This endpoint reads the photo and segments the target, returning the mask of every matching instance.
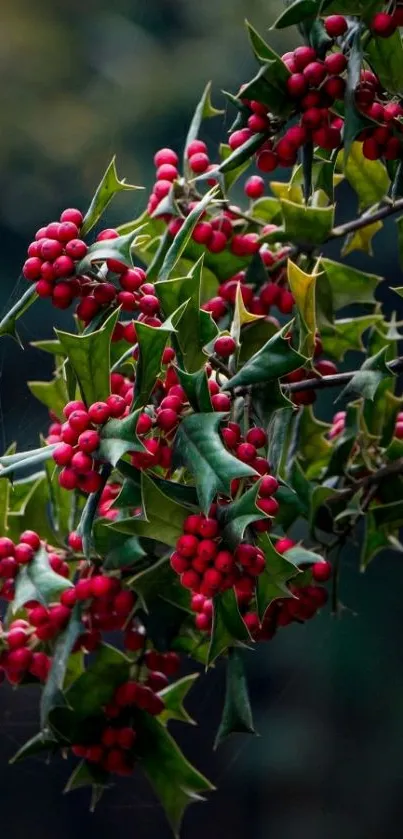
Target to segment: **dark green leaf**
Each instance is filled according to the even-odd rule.
[[[38,296],[36,295],[35,284],[32,284],[24,293],[21,297],[0,321],[0,337],[4,335],[8,335],[13,338],[22,346],[21,341],[16,330],[16,322],[36,300]]]
[[[401,33],[397,29],[392,35],[387,38],[382,38],[373,34],[366,47],[366,56],[371,67],[376,74],[384,88],[391,94],[401,95],[403,91],[402,69],[403,65],[403,51]]]
[[[316,419],[313,413],[311,406],[304,408],[299,417],[297,433],[298,435],[298,455],[303,469],[307,478],[312,479],[320,476],[323,470],[327,465],[331,454],[332,447],[326,436],[330,429],[329,425]]]
[[[202,214],[217,194],[218,188],[215,186],[205,195],[188,215],[179,231],[175,236],[173,241],[166,255],[159,273],[159,281],[168,281],[172,272],[179,260],[188,243],[194,228]]]
[[[165,479],[153,475],[153,481],[157,487],[162,492],[174,500],[186,505],[197,506],[198,502],[197,494],[194,486],[188,485]],[[129,479],[133,485],[133,494],[136,486],[141,492],[141,471],[125,461],[120,461],[118,465],[119,470],[124,477]],[[133,497],[133,502],[131,506],[141,506],[141,494]]]
[[[259,480],[253,487],[241,495],[238,499],[223,507],[220,519],[220,524],[221,534],[224,541],[231,549],[235,549],[242,540],[246,529],[249,525],[258,520],[266,517],[264,513],[255,505],[259,494]]]
[[[189,402],[195,412],[203,412],[207,413],[212,411],[210,392],[208,386],[207,372],[203,369],[194,373],[188,373],[176,367],[176,371],[181,385],[184,389]]]
[[[218,172],[225,174],[234,170],[238,170],[245,162],[250,160],[263,144],[267,138],[267,134],[263,133],[255,133],[229,155],[223,161],[218,168]],[[214,172],[210,175],[214,177]]]
[[[76,335],[55,330],[58,337],[67,355],[76,375],[82,396],[88,407],[95,402],[105,400],[110,394],[110,347],[112,334],[119,315],[118,310],[111,314],[100,329],[88,334]]]
[[[202,795],[213,788],[209,781],[202,775],[187,761],[175,742],[166,729],[158,720],[145,712],[139,712],[139,738],[135,748],[139,754],[140,763],[163,807],[167,817],[176,837],[186,808],[191,803],[202,800]]]
[[[362,316],[363,317],[349,318],[336,320],[332,326],[324,325],[321,329],[321,340],[325,354],[331,356],[339,361],[342,361],[347,351],[352,350],[363,352],[364,348],[362,337],[365,331],[373,325],[382,321],[382,315],[374,314]]]
[[[357,194],[359,201],[359,207],[360,211],[365,210],[381,201],[388,193],[390,186],[390,180],[385,165],[379,160],[374,161],[365,158],[362,150],[363,146],[362,142],[354,142],[351,147],[349,155],[346,164],[343,163],[343,152],[340,152],[338,163],[340,160],[340,168],[344,170],[345,176],[351,186]]]
[[[121,419],[109,419],[102,428],[100,434],[101,439],[98,451],[99,456],[115,467],[119,460],[126,452],[143,451],[144,447],[136,435],[136,429],[139,416],[141,412],[141,408]]]
[[[52,661],[52,665],[43,690],[41,698],[41,726],[44,727],[47,722],[49,713],[56,704],[60,704],[58,701],[64,685],[65,677],[69,659],[71,655],[77,639],[84,629],[81,619],[82,607],[78,602],[73,608],[69,622],[66,628],[57,640],[53,653]]]
[[[317,0],[296,0],[291,5],[284,10],[277,19],[272,28],[281,29],[297,24],[309,17],[316,16],[318,9],[318,5]]]
[[[5,455],[0,458],[0,477],[5,477],[19,473],[43,463],[51,457],[56,446],[55,444],[24,452],[17,452],[11,455]]]
[[[392,541],[393,527],[392,532],[386,527],[379,527],[375,517],[370,509],[365,516],[365,533],[360,560],[360,567],[361,571],[365,571],[372,559],[380,552],[384,550],[389,550],[394,546]]]
[[[58,600],[61,593],[68,588],[72,588],[72,583],[65,578],[53,571],[49,563],[48,553],[42,545],[35,554],[30,563],[21,568],[16,579],[16,586],[15,597],[13,603],[13,611],[17,612],[24,604],[30,600],[35,599],[47,605]]]
[[[297,568],[293,562],[288,559],[288,551],[287,556],[279,554],[276,550],[271,540],[267,534],[262,534],[258,541],[259,546],[264,552],[266,559],[266,570],[258,577],[257,584],[257,591],[256,595],[259,617],[262,622],[267,609],[273,601],[279,598],[292,597],[286,584],[299,573]]]
[[[254,728],[247,683],[243,662],[240,652],[234,648],[229,651],[227,662],[225,702],[222,717],[215,741],[215,749],[232,733],[244,733],[255,734]]]
[[[68,705],[74,710],[75,714],[83,718],[99,713],[102,707],[111,701],[117,687],[129,678],[130,660],[118,650],[106,644],[102,644],[97,650],[89,668],[70,686],[65,695]]]
[[[26,382],[31,392],[38,400],[49,408],[60,420],[64,421],[63,413],[63,409],[68,400],[68,396],[64,379],[60,376],[55,376],[51,382],[37,381]]]
[[[295,413],[294,408],[290,405],[289,407],[285,407],[275,412],[270,423],[268,436],[269,440],[268,451],[268,458],[274,473],[284,477],[287,460],[289,445],[291,438],[293,421],[295,417]]]
[[[403,500],[398,500],[398,501],[373,507],[371,508],[371,512],[375,524],[377,528],[380,528],[391,525],[396,529],[400,528],[403,524]]]
[[[183,703],[186,698],[188,693],[199,676],[198,672],[186,676],[173,683],[161,691],[160,695],[164,702],[165,708],[159,717],[159,721],[165,724],[172,719],[191,724],[196,724],[184,707]]]
[[[154,539],[174,548],[177,540],[183,531],[183,524],[190,511],[166,496],[146,474],[142,472],[142,492],[144,517],[131,517],[117,521],[109,528],[124,533]]]
[[[304,365],[306,361],[305,357],[296,352],[292,347],[289,340],[285,336],[290,330],[291,325],[287,324],[278,332],[254,355],[242,367],[226,384],[224,389],[232,389],[239,386],[247,386],[264,382],[269,383]]]
[[[285,228],[285,232],[287,240],[308,244],[321,244],[327,239],[334,225],[334,206],[322,207],[313,207],[295,203],[289,200],[281,199],[281,205]]]
[[[372,401],[374,400],[376,392],[383,379],[391,376],[391,372],[387,366],[385,360],[386,348],[381,350],[375,355],[365,360],[360,370],[355,373],[351,380],[343,390],[338,399],[344,398],[350,394],[354,393]]]
[[[358,24],[351,40],[347,74],[347,80],[344,105],[345,116],[343,137],[344,145],[344,164],[347,164],[352,145],[354,141],[363,128],[364,124],[364,118],[357,109],[355,100],[356,90],[360,82],[363,57],[361,38],[361,26]]]
[[[76,266],[77,274],[81,274],[92,273],[93,265],[97,265],[109,259],[113,259],[117,260],[130,268],[133,264],[132,253],[132,249],[136,244],[136,240],[139,234],[139,229],[135,231],[113,239],[99,241],[94,243],[89,247],[86,255]]]
[[[109,570],[116,570],[120,568],[133,568],[145,557],[145,552],[136,536],[131,537],[117,531],[113,531],[105,521],[97,520],[94,525],[93,534],[94,545],[96,550],[103,559],[103,568]]]
[[[234,590],[231,588],[214,598],[214,607],[213,624],[208,656],[208,666],[212,665],[215,660],[228,649],[241,643],[242,644],[248,643],[251,639],[247,628],[240,614]]]
[[[95,225],[98,221],[116,193],[121,191],[141,189],[143,187],[134,186],[126,183],[125,179],[119,180],[116,170],[115,157],[113,157],[97,189],[89,207],[85,215],[81,231],[81,236],[85,236]]]
[[[188,132],[185,143],[184,152],[184,168],[186,169],[188,165],[188,161],[186,152],[188,147],[194,140],[198,138],[199,133],[203,120],[216,116],[221,115],[224,111],[214,108],[211,102],[211,81],[206,86],[194,113]]]
[[[174,447],[174,461],[177,465],[182,464],[186,466],[193,475],[196,484],[200,505],[206,514],[215,495],[219,492],[229,495],[231,479],[239,477],[248,477],[257,475],[253,469],[230,454],[222,442],[218,429],[220,424],[226,415],[221,413],[191,415],[183,419],[176,436]]]
[[[10,764],[16,763],[28,757],[37,755],[43,752],[54,752],[58,747],[58,741],[50,731],[43,731],[35,735],[20,748],[10,760]]]
[[[104,464],[100,470],[101,483],[99,488],[96,492],[90,493],[81,514],[80,520],[77,527],[77,532],[82,538],[83,548],[83,552],[87,559],[90,560],[93,545],[92,534],[93,525],[94,521],[106,482],[110,476],[112,470],[109,464]]]
[[[357,303],[375,304],[374,293],[377,286],[381,279],[379,276],[360,271],[350,266],[327,259],[321,258],[321,265],[324,270],[330,286],[334,311],[338,310],[346,306]]]

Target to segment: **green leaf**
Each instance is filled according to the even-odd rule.
[[[182,305],[187,302],[185,316],[179,321],[175,338],[183,366],[187,372],[194,372],[199,370],[202,364],[206,362],[206,357],[203,352],[203,347],[214,339],[218,332],[217,328],[209,313],[200,309],[203,261],[202,258],[197,261],[188,277],[158,282],[158,293],[165,316],[171,315]]]
[[[249,525],[258,520],[265,518],[265,515],[256,505],[259,492],[260,480],[253,487],[241,495],[238,499],[223,507],[220,519],[220,527],[223,540],[231,549],[235,549],[242,540],[246,529]]]
[[[214,607],[213,624],[208,655],[208,666],[211,666],[216,659],[231,647],[249,642],[250,638],[249,632],[240,614],[234,590],[231,588],[214,598]]]
[[[100,329],[87,334],[76,335],[55,330],[59,340],[73,368],[78,381],[82,397],[88,407],[96,401],[103,401],[110,396],[110,347],[112,334],[120,312],[116,310],[108,318]]]
[[[256,476],[255,470],[246,464],[241,462],[227,451],[221,439],[218,429],[220,424],[227,415],[220,413],[202,413],[188,416],[183,419],[177,433],[174,446],[174,465],[185,465],[193,475],[196,485],[199,500],[202,510],[207,513],[215,495],[219,492],[229,495],[232,478]]]
[[[290,76],[290,72],[280,57],[261,37],[248,21],[246,23],[249,39],[254,53],[258,61],[262,65],[259,72],[253,80],[242,89],[241,98],[255,99],[267,105],[269,110],[279,116],[288,116],[292,110],[293,106],[287,95],[287,80]]]
[[[97,520],[94,525],[93,534],[94,545],[97,551],[103,558],[103,568],[106,570],[114,570],[130,568],[134,568],[147,555],[136,536],[131,537],[117,531],[112,531],[108,525],[100,520]]]
[[[399,501],[372,507],[371,511],[376,527],[380,528],[391,525],[396,529],[401,527],[403,523],[403,500],[397,500]]]
[[[288,277],[288,283],[293,294],[300,318],[300,352],[310,357],[313,355],[315,343],[316,323],[316,309],[315,298],[316,286],[318,278],[317,265],[312,274],[305,273],[296,263],[289,260],[287,265]]]
[[[188,693],[199,676],[198,672],[183,677],[165,688],[159,694],[164,702],[165,708],[159,716],[159,721],[165,725],[169,720],[174,719],[188,724],[195,725],[195,721],[191,718],[184,707],[183,703]]]
[[[327,240],[332,230],[334,223],[334,204],[327,207],[313,207],[298,204],[286,199],[281,199],[281,205],[285,228],[286,238],[294,242],[306,244],[321,244]]]
[[[379,526],[373,513],[370,509],[365,516],[365,532],[360,559],[360,570],[365,571],[372,559],[380,552],[384,550],[389,550],[393,547],[392,536],[387,527],[379,527]]]
[[[198,500],[196,490],[193,485],[186,485],[173,480],[169,480],[153,475],[153,481],[159,490],[174,500],[186,505],[197,506]],[[130,464],[124,461],[120,461],[118,465],[120,473],[132,483],[132,487],[133,497],[128,506],[141,506],[141,478],[142,472]],[[140,494],[136,494],[136,486]]]
[[[287,324],[279,331],[255,354],[243,366],[225,385],[225,389],[232,389],[239,386],[246,386],[274,381],[290,372],[299,368],[305,364],[306,358],[294,350],[285,335],[290,331],[290,324]]]
[[[154,327],[137,321],[136,326],[137,339],[139,347],[139,356],[136,367],[134,398],[133,407],[137,408],[146,405],[162,369],[162,359],[164,351],[170,336],[181,319],[188,306],[188,301],[184,300],[181,305],[170,313],[170,318],[158,327]]]
[[[342,361],[347,351],[352,350],[363,352],[364,348],[362,337],[366,330],[383,319],[381,315],[374,314],[360,317],[342,319],[336,320],[332,326],[324,325],[321,329],[321,340],[325,354],[331,356],[337,360]]]
[[[330,429],[330,425],[316,419],[311,406],[306,406],[300,414],[298,426],[298,455],[303,469],[307,478],[312,479],[320,476],[323,470],[328,465],[332,450],[332,444],[325,438]]]
[[[165,256],[165,258],[159,273],[159,281],[167,281],[189,242],[192,233],[202,214],[217,194],[219,188],[214,186],[198,203],[192,210],[186,218],[182,226],[176,235],[170,247]]]
[[[116,193],[122,191],[142,189],[142,187],[134,186],[126,183],[125,179],[119,180],[116,169],[115,161],[115,157],[113,157],[97,189],[89,207],[85,215],[82,227],[80,232],[81,236],[85,236],[95,225],[98,221]]]
[[[49,563],[48,554],[45,547],[41,546],[35,554],[31,562],[21,568],[16,579],[15,590],[15,597],[13,603],[13,610],[15,614],[24,604],[30,600],[35,599],[42,603],[48,605],[58,600],[61,593],[65,590],[72,587],[72,582],[53,571]]]
[[[388,194],[390,186],[390,180],[385,166],[380,160],[372,161],[364,157],[361,142],[353,142],[350,151],[348,158],[345,165],[343,159],[344,156],[342,151],[339,153],[338,160],[339,167],[344,173],[347,180],[358,196],[359,202],[359,209],[362,211],[379,202]]]
[[[136,245],[136,240],[141,241],[144,239],[139,235],[141,228],[130,233],[113,239],[98,241],[94,243],[89,247],[86,256],[76,265],[76,272],[79,274],[91,273],[93,265],[104,262],[109,259],[115,259],[130,268],[133,264],[132,255],[132,250]]]
[[[22,746],[10,760],[10,764],[16,763],[28,757],[37,755],[43,752],[55,751],[58,747],[58,741],[50,731],[43,731],[35,735]]]
[[[352,379],[343,390],[338,399],[344,398],[351,393],[355,393],[367,399],[373,401],[377,390],[384,378],[392,375],[386,364],[385,357],[388,348],[383,348],[377,354],[365,360],[360,370],[356,372]]]
[[[40,402],[48,407],[60,420],[64,421],[63,413],[63,409],[67,402],[68,398],[65,382],[61,376],[55,376],[52,381],[48,382],[38,381],[34,381],[26,382],[31,392]]]
[[[225,702],[222,717],[215,741],[214,748],[216,748],[232,733],[244,733],[255,734],[248,690],[248,686],[244,669],[243,661],[239,651],[235,649],[230,649],[227,661]]]
[[[229,171],[226,171],[223,175],[224,188],[227,193],[245,171],[249,168],[249,158],[244,161],[245,162],[239,164],[238,167],[233,168]],[[224,164],[234,152],[228,144],[221,143],[219,147],[219,153],[220,159]]]
[[[126,452],[140,451],[144,451],[144,446],[137,437],[136,430],[138,419],[141,412],[141,408],[127,415],[129,416],[119,419],[110,419],[102,426],[100,434],[100,444],[97,452],[101,458],[115,467],[120,459]]]
[[[282,29],[292,25],[295,25],[308,18],[316,15],[318,11],[318,5],[317,0],[296,0],[282,12],[273,25],[272,28],[277,29]]]
[[[69,687],[65,694],[66,701],[78,716],[82,718],[90,717],[100,712],[102,707],[111,701],[117,687],[129,678],[130,660],[117,649],[106,644],[102,644],[97,650],[89,668]]]
[[[279,598],[292,597],[286,584],[299,573],[298,569],[292,561],[287,556],[279,554],[276,550],[271,540],[267,534],[262,534],[258,541],[258,545],[264,553],[266,560],[266,570],[257,578],[257,590],[256,595],[259,619],[263,621],[265,613],[272,602]]]
[[[185,143],[184,152],[184,168],[187,169],[188,165],[188,161],[186,152],[188,147],[194,140],[198,138],[200,128],[204,119],[208,119],[222,114],[223,111],[214,107],[211,102],[211,81],[206,86],[194,113],[188,132]]]
[[[84,629],[81,619],[82,606],[77,602],[73,608],[69,622],[66,628],[58,638],[53,652],[52,665],[43,690],[41,698],[41,724],[42,728],[46,725],[50,711],[55,705],[60,704],[60,697],[64,684],[66,672],[69,660],[75,644],[78,638]]]
[[[22,347],[22,344],[16,329],[16,322],[38,298],[35,288],[35,284],[32,284],[24,293],[21,297],[0,321],[0,337],[4,335],[8,335],[18,342]]]
[[[351,266],[336,262],[326,258],[321,258],[321,267],[323,268],[330,286],[334,312],[335,311],[355,303],[375,304],[374,294],[377,286],[381,279],[379,276],[360,271]]]
[[[107,481],[111,474],[111,468],[109,464],[105,464],[101,467],[100,474],[100,487],[94,492],[90,493],[84,505],[78,525],[76,529],[78,534],[82,537],[83,552],[88,561],[91,561],[92,546],[93,548],[92,531],[95,517],[97,513],[99,504]]]
[[[189,804],[201,800],[203,794],[213,789],[209,781],[202,775],[187,761],[174,740],[158,720],[145,712],[139,712],[138,739],[136,746],[136,750],[139,754],[140,763],[164,809],[169,822],[177,838],[184,812]]]
[[[350,50],[347,71],[347,79],[344,106],[344,118],[345,116],[343,137],[344,145],[344,164],[347,164],[352,145],[354,141],[363,128],[364,122],[364,118],[357,109],[355,100],[356,90],[360,82],[363,57],[361,38],[361,26],[359,23],[356,28],[350,43]]]
[[[401,34],[398,29],[391,36],[385,39],[375,35],[372,36],[366,47],[366,56],[371,67],[379,78],[382,85],[389,93],[394,94],[401,95],[403,91],[402,69],[403,65],[403,51]]]
[[[295,418],[295,409],[291,406],[282,408],[274,413],[270,423],[268,437],[269,441],[268,448],[268,458],[275,475],[277,473],[280,477],[284,477],[293,429],[293,422]]]
[[[305,566],[309,566],[313,564],[318,563],[324,562],[323,557],[322,557],[313,551],[308,550],[299,545],[297,545],[286,552],[287,559],[293,563],[296,567]]]
[[[208,378],[205,368],[195,373],[188,373],[176,367],[176,372],[180,383],[184,390],[191,406],[195,412],[210,413],[212,409],[210,392],[208,386]]]
[[[398,230],[398,242],[399,258],[399,262],[402,269],[403,267],[403,215],[397,219],[396,223]],[[401,296],[403,296],[403,288],[396,288],[393,290]]]
[[[342,256],[344,257],[355,251],[360,251],[373,257],[373,252],[372,241],[374,237],[383,227],[383,223],[380,221],[375,221],[348,235],[345,240],[342,250]]]
[[[251,323],[242,329],[241,334],[241,343],[239,355],[239,364],[242,365],[252,357],[277,331],[275,324],[264,319]]]
[[[77,766],[71,775],[64,790],[65,794],[73,790],[87,786],[91,786],[92,790],[90,812],[94,812],[96,806],[101,798],[104,791],[108,784],[109,773],[98,764],[89,763],[83,760]]]
[[[226,174],[235,170],[239,170],[242,165],[250,160],[263,144],[267,138],[267,133],[255,133],[245,141],[242,145],[237,148],[222,161],[218,168],[218,172],[222,174]],[[214,171],[212,171],[210,177],[215,175]]]
[[[183,531],[183,524],[190,511],[166,496],[156,485],[147,474],[142,472],[142,492],[144,517],[131,517],[119,520],[109,526],[111,530],[156,540],[174,548],[177,540]]]
[[[344,474],[347,463],[356,445],[357,438],[360,434],[361,422],[361,405],[358,403],[348,405],[346,415],[344,428],[342,432],[336,439],[332,441],[332,451],[326,474],[326,476]]]
[[[26,470],[43,463],[51,457],[56,447],[56,443],[48,446],[44,446],[39,449],[23,452],[17,452],[11,455],[5,455],[0,458],[0,478],[6,477],[10,475],[15,475],[20,472],[25,472]]]

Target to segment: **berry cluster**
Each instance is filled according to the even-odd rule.
[[[322,343],[318,335],[315,339],[314,357],[312,369],[300,368],[288,374],[284,378],[285,383],[303,382],[309,379],[337,374],[338,370],[336,364],[328,359],[318,359],[318,356],[322,355],[323,350]],[[291,394],[292,401],[297,405],[309,405],[314,403],[317,397],[315,390],[302,390]]]
[[[312,584],[300,586],[294,583],[289,585],[290,597],[273,601],[268,608],[261,625],[256,611],[248,611],[242,616],[252,636],[257,640],[270,640],[275,634],[277,629],[293,622],[301,623],[314,617],[327,601],[327,591],[321,586]],[[311,567],[312,578],[314,582],[326,582],[330,579],[332,572],[330,562],[315,562]],[[285,537],[277,540],[276,545],[277,552],[284,555],[297,544],[291,539]]]
[[[14,581],[21,566],[30,563],[41,544],[40,537],[34,531],[26,530],[21,534],[19,542],[16,544],[8,537],[4,536],[0,537],[0,597],[8,601],[12,601],[14,594]]]
[[[58,222],[52,222],[46,226],[39,229],[35,236],[35,240],[28,246],[28,257],[24,263],[22,271],[25,278],[36,283],[36,292],[41,297],[49,297],[57,308],[64,309],[68,307],[78,292],[78,285],[72,278],[76,271],[76,263],[84,258],[88,249],[86,244],[80,237],[80,230],[83,220],[82,214],[79,210],[71,208],[63,211]]]
[[[394,34],[397,28],[403,27],[403,4],[398,3],[392,13],[384,12],[380,12],[375,14],[370,24],[370,27],[373,33],[379,37],[383,38],[387,38]]]

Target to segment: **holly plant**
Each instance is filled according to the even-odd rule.
[[[149,779],[176,833],[187,805],[212,790],[210,782],[187,762],[168,730],[171,719],[192,723],[183,703],[198,673],[224,659],[227,673],[226,695],[216,746],[232,732],[255,732],[243,664],[247,651],[296,622],[302,624],[327,605],[338,614],[342,550],[348,540],[360,538],[360,570],[385,548],[402,551],[398,530],[403,521],[403,403],[398,391],[400,324],[395,314],[388,320],[377,297],[382,278],[323,255],[327,242],[339,240],[342,258],[355,250],[371,254],[372,242],[387,217],[395,215],[401,255],[403,239],[403,3],[372,0],[294,0],[273,25],[278,29],[297,24],[304,43],[280,57],[248,23],[247,30],[257,65],[256,75],[227,99],[236,116],[227,141],[213,151],[199,136],[207,119],[220,117],[207,86],[195,111],[180,160],[175,150],[164,148],[155,153],[156,180],[143,215],[114,229],[97,226],[116,193],[137,188],[120,179],[112,160],[86,212],[71,208],[36,232],[22,269],[28,290],[0,323],[0,334],[17,338],[16,323],[29,307],[48,297],[57,309],[74,308],[71,332],[55,329],[54,338],[35,342],[36,350],[52,354],[55,367],[52,381],[27,383],[34,396],[49,408],[50,425],[34,450],[19,453],[13,444],[1,458],[0,596],[4,605],[0,636],[0,674],[16,687],[35,682],[41,686],[40,731],[16,754],[14,761],[42,752],[69,758],[73,768],[67,789],[90,785],[93,807],[115,776],[130,775],[138,764]],[[340,224],[336,197],[344,180],[357,196],[358,214]],[[336,407],[329,425],[314,412],[317,392],[325,389]],[[381,290],[390,312],[403,288]],[[245,204],[234,203],[232,191],[241,178]],[[195,662],[196,674],[180,676],[185,657]],[[352,352],[356,369],[345,372]]]

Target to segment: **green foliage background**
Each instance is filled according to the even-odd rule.
[[[0,133],[0,232],[2,244],[1,310],[5,309],[21,264],[27,236],[66,205],[84,206],[113,151],[117,153],[121,169],[132,183],[151,184],[153,152],[161,145],[179,145],[183,141],[189,117],[208,77],[217,88],[234,88],[251,74],[252,60],[242,24],[245,16],[263,33],[282,6],[272,0],[123,0],[62,1],[58,0],[5,0],[0,13],[0,48],[2,129]],[[274,836],[284,839],[395,839],[403,813],[401,802],[403,706],[401,591],[403,578],[399,557],[381,556],[360,580],[353,545],[342,582],[341,598],[348,608],[340,623],[331,621],[327,613],[307,626],[290,628],[270,644],[263,645],[249,663],[254,706],[261,707],[255,722],[262,738],[229,744],[208,767],[213,725],[208,739],[205,724],[217,715],[217,690],[223,691],[221,672],[213,672],[203,695],[195,689],[194,712],[201,722],[199,731],[185,733],[187,748],[221,788],[209,804],[190,813],[185,827],[193,837],[230,835],[235,839]],[[142,802],[140,785],[133,802],[133,781],[122,785],[89,817],[85,795],[73,802],[59,802],[60,775],[38,764],[9,771],[5,758],[37,728],[29,693],[10,698],[9,688],[1,687],[0,716],[3,734],[0,758],[3,817],[9,839],[16,839],[32,826],[45,837],[110,836],[112,829],[118,839],[134,834],[141,839],[165,837],[162,814],[149,798]],[[15,349],[2,345],[1,429],[8,443],[15,433],[28,449],[45,415],[34,409],[21,378],[47,378],[42,357],[33,351],[16,356]],[[375,245],[375,260],[367,266],[393,281],[398,262],[389,245],[390,224]],[[295,32],[272,33],[272,45],[283,52],[294,42]],[[132,216],[143,206],[140,193],[121,197]],[[31,338],[45,331],[35,315],[27,319],[27,335]],[[323,411],[329,415],[331,407],[323,396]]]

